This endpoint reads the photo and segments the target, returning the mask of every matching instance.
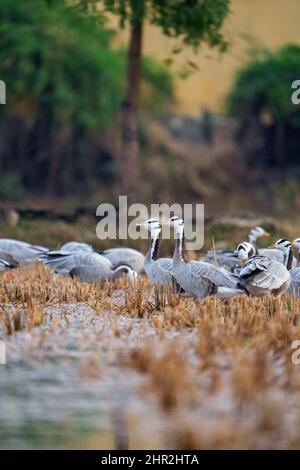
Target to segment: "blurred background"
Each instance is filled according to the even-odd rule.
[[[149,204],[153,202],[205,203],[207,218],[247,216],[254,218],[280,216],[294,225],[299,222],[300,194],[299,182],[300,168],[300,106],[292,103],[292,82],[300,78],[300,5],[298,0],[241,0],[219,1],[217,22],[223,39],[204,38],[198,47],[167,31],[167,27],[144,20],[140,99],[137,115],[137,133],[139,146],[135,200]],[[2,0],[0,6],[0,79],[6,83],[6,105],[0,105],[0,187],[1,235],[27,238],[32,241],[53,244],[74,237],[88,241],[95,236],[94,229],[87,230],[96,206],[105,201],[116,203],[121,192],[122,164],[120,160],[121,108],[128,84],[127,72],[130,29],[123,8],[126,3],[121,1],[31,0],[20,2]]]

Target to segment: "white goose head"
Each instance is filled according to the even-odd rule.
[[[178,216],[172,216],[169,220],[168,222],[170,226],[174,228],[176,234],[180,234],[183,233],[184,227],[184,219]]]
[[[265,237],[269,237],[270,235],[271,234],[262,228],[263,227],[257,226],[250,231],[248,237],[250,243],[254,243],[260,238]]]
[[[280,239],[275,242],[274,247],[282,251],[286,254],[289,253],[290,250],[292,246],[291,242],[286,239]]]
[[[244,263],[246,263],[248,259],[256,254],[256,249],[251,243],[247,242],[241,242],[237,247],[237,254],[239,259]]]
[[[152,218],[150,218],[145,221],[137,224],[136,223],[136,227],[139,227],[146,230],[150,232],[152,237],[156,237],[160,235],[161,231],[161,224],[158,219]]]

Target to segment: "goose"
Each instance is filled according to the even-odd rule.
[[[237,250],[238,256],[245,265],[240,272],[238,278],[238,287],[244,289],[247,293],[258,297],[270,294],[279,296],[286,292],[289,287],[291,280],[289,271],[292,261],[293,252],[292,251],[291,243],[286,240],[278,240],[276,243],[276,248],[283,252],[284,258],[284,264],[256,253],[256,248],[251,243],[245,242],[238,245]]]
[[[118,278],[123,275],[131,281],[137,280],[138,273],[132,269],[131,266],[125,265],[123,264],[111,269],[109,275],[104,274],[102,266],[92,266],[84,265],[78,266],[72,269],[69,273],[71,277],[78,277],[82,281],[90,283],[101,280],[113,280]]]
[[[169,219],[169,223],[174,229],[176,239],[173,260],[173,270],[175,278],[179,285],[187,292],[197,297],[202,304],[207,296],[217,294],[218,288],[220,287],[224,287],[235,290],[237,286],[237,276],[223,269],[204,261],[189,261],[185,259],[184,234],[184,220],[178,216],[174,216]]]
[[[137,250],[130,248],[122,247],[112,248],[97,252],[109,260],[115,268],[121,264],[129,265],[133,270],[139,273],[143,270],[144,266],[145,257],[142,253]]]
[[[132,279],[136,278],[137,274],[129,265],[121,265],[114,268],[111,262],[100,254],[94,252],[90,253],[77,251],[78,252],[69,252],[58,250],[60,251],[50,251],[41,256],[40,260],[60,274],[67,275],[76,276],[88,282],[92,282],[98,280],[114,279],[124,274]]]
[[[95,251],[93,247],[89,244],[75,241],[71,241],[64,244],[60,247],[60,251],[75,252],[79,252],[98,253],[106,258],[111,262],[114,267],[117,267],[124,264],[130,266],[135,272],[139,273],[143,270],[144,260],[144,255],[140,252],[134,249],[130,248],[122,248],[124,247],[105,249],[107,250],[99,250]]]
[[[26,242],[12,239],[0,239],[0,250],[1,252],[11,256],[15,262],[19,263],[20,265],[32,263],[38,260],[39,256],[43,253],[47,252],[48,248],[36,245],[32,245]]]
[[[162,226],[158,219],[151,218],[143,222],[135,225],[142,229],[149,231],[151,235],[151,240],[149,249],[144,260],[144,269],[149,279],[156,285],[170,285],[174,286],[173,264],[173,260],[170,258],[159,258],[159,249]]]
[[[241,260],[239,259],[236,251],[228,250],[219,250],[215,251],[210,249],[207,253],[206,258],[207,262],[214,264],[218,263],[217,264],[225,268],[234,273],[238,272],[241,267]],[[258,225],[257,227],[251,229],[248,235],[248,242],[256,248],[256,243],[259,238],[266,237],[270,236],[269,232],[268,232]]]

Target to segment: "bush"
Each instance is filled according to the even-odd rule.
[[[242,118],[244,126],[241,134],[247,141],[247,137],[255,127],[257,132],[262,138],[262,145],[258,148],[250,147],[251,151],[259,156],[264,162],[272,165],[285,166],[289,164],[298,164],[298,156],[300,149],[299,131],[300,127],[300,106],[294,105],[291,100],[292,90],[291,85],[294,80],[299,79],[300,63],[300,45],[288,45],[275,52],[265,51],[258,51],[252,52],[250,62],[237,73],[233,88],[229,96],[228,106],[229,114],[236,117]]]

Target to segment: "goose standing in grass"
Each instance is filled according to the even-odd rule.
[[[123,274],[131,279],[135,279],[137,277],[137,273],[128,265],[121,265],[114,268],[111,262],[100,254],[93,252],[92,253],[84,252],[49,251],[40,257],[40,260],[60,274],[67,275],[76,276],[87,282],[91,282],[101,280],[115,279]]]
[[[230,250],[219,250],[215,251],[210,249],[207,253],[206,259],[209,263],[216,264],[225,268],[232,272],[236,272],[240,269],[242,265],[236,251]],[[256,249],[256,244],[258,239],[265,237],[269,237],[270,235],[268,232],[258,225],[257,227],[251,229],[248,235],[248,240]]]
[[[290,285],[291,279],[289,272],[293,257],[293,253],[291,243],[286,240],[281,239],[276,242],[275,247],[284,253],[284,264],[275,260],[266,257],[258,254],[252,254],[256,252],[255,247],[251,244],[246,242],[239,244],[237,248],[238,256],[245,265],[239,274],[238,281],[238,286],[250,294],[258,297],[270,294],[278,296],[286,292]]]
[[[108,259],[112,264],[115,268],[121,264],[129,265],[135,272],[139,273],[143,270],[144,266],[145,257],[142,253],[137,250],[131,248],[122,247],[112,248],[97,252]]]
[[[204,302],[205,298],[210,295],[217,294],[219,287],[224,287],[230,289],[235,290],[237,286],[237,276],[223,269],[203,261],[189,261],[185,259],[184,232],[184,220],[178,216],[170,217],[169,223],[174,229],[176,239],[173,260],[173,270],[175,278],[179,285],[187,292],[197,297],[202,302]]]
[[[26,242],[12,239],[0,239],[0,252],[4,253],[10,256],[13,260],[21,265],[28,264],[38,261],[40,255],[48,251],[48,248],[36,245],[32,245]]]
[[[144,262],[144,269],[149,279],[156,285],[174,285],[173,264],[173,260],[170,258],[159,258],[159,250],[160,240],[162,228],[161,224],[158,219],[150,218],[144,222],[136,225],[137,226],[150,232],[151,236],[151,240],[149,249],[146,255]]]

